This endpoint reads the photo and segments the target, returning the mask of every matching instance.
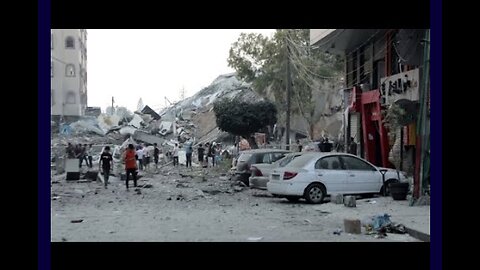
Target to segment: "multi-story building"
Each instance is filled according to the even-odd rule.
[[[414,174],[414,196],[418,197],[429,190],[430,176],[430,64],[430,29],[310,29],[310,42],[313,48],[343,56],[346,76],[345,102],[346,106],[344,121],[345,144],[352,140],[360,144],[357,153],[376,165],[396,168]],[[389,126],[384,125],[388,114],[393,116]],[[393,111],[396,105],[402,111]],[[393,164],[391,160],[397,160],[399,164]]]
[[[86,43],[87,37],[87,33],[86,29],[51,29],[51,112],[52,118],[74,118],[84,115],[87,104],[87,48]]]

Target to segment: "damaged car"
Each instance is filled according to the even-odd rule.
[[[270,164],[286,156],[290,151],[278,149],[256,149],[252,150],[248,150],[241,152],[236,163],[233,173],[234,175],[233,180],[242,182],[247,186],[249,186],[249,178],[251,174],[250,168],[252,164]]]
[[[309,203],[322,203],[325,197],[334,194],[387,194],[389,183],[404,182],[408,183],[412,180],[404,173],[393,169],[378,167],[363,159],[354,155],[343,153],[317,152],[309,152],[293,160],[283,168],[274,169],[270,176],[267,186],[267,190],[276,197],[281,197],[286,198],[290,201],[297,201],[302,198]]]

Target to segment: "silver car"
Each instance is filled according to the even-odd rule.
[[[291,153],[287,155],[283,158],[271,164],[267,163],[252,164],[250,167],[251,175],[249,179],[250,187],[253,188],[263,189],[267,189],[267,183],[269,179],[270,174],[274,169],[284,167],[290,162],[297,157],[306,153],[304,152],[297,152],[295,153]]]

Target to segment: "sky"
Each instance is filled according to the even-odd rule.
[[[221,74],[231,73],[235,70],[227,66],[227,60],[230,48],[242,32],[248,32],[260,33],[271,37],[275,31],[274,29],[166,29],[159,30],[149,29],[137,30],[133,29],[123,30],[87,29],[87,38],[88,106],[101,107],[104,113],[107,106],[111,106],[112,96],[114,97],[114,106],[123,106],[132,111],[136,110],[139,99],[142,98],[143,104],[158,110],[166,104],[165,97],[172,102],[180,100],[182,87],[185,92],[185,97],[190,97],[208,85]]]

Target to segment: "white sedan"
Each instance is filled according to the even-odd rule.
[[[366,194],[383,193],[385,187],[388,192],[388,184],[394,182],[408,182],[411,180],[404,173],[393,169],[377,167],[365,160],[354,155],[343,153],[327,152],[310,152],[298,157],[293,160],[285,167],[276,169],[270,174],[270,178],[267,184],[267,190],[273,195],[277,197],[284,197],[291,201],[296,201],[303,197],[308,203],[321,203],[326,196],[333,194]]]

